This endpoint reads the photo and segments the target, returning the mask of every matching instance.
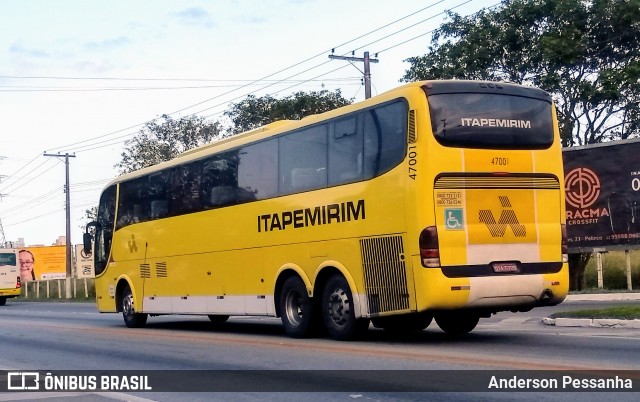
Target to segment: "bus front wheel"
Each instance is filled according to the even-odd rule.
[[[363,336],[369,326],[369,320],[362,318],[356,318],[352,294],[346,279],[340,275],[335,275],[327,281],[323,292],[322,303],[322,309],[325,326],[330,336],[336,340],[353,340]]]
[[[479,321],[479,315],[471,312],[461,311],[449,311],[437,314],[434,318],[439,327],[445,332],[450,335],[457,336],[463,335],[470,332],[475,328]]]
[[[121,305],[123,317],[126,326],[130,328],[138,328],[143,327],[146,323],[148,315],[143,313],[138,313],[135,311],[134,300],[130,286],[127,284],[122,293]]]
[[[315,320],[312,302],[308,295],[306,287],[301,279],[296,276],[291,276],[283,284],[279,299],[280,315],[285,331],[290,337],[297,338],[303,338],[311,335],[313,328],[313,320]]]

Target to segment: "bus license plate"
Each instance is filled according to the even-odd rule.
[[[500,262],[498,263],[493,263],[492,266],[494,272],[497,273],[511,273],[518,272],[518,266],[516,262]]]

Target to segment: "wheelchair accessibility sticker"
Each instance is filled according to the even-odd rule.
[[[445,226],[446,230],[463,230],[463,208],[445,208]]]

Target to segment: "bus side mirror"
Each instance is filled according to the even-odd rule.
[[[84,233],[83,236],[83,251],[85,255],[90,255],[92,252],[92,246],[93,236],[89,233]]]
[[[92,252],[92,245],[93,237],[89,232],[89,228],[92,227],[97,227],[99,222],[95,221],[91,221],[93,222],[89,222],[86,226],[86,231],[83,235],[83,251],[85,255],[90,255]]]

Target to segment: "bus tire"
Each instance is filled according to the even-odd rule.
[[[228,320],[230,316],[228,315],[208,315],[209,320],[213,323],[216,324],[220,324],[224,323]]]
[[[148,316],[147,314],[141,313],[137,313],[135,310],[134,301],[131,289],[127,284],[123,290],[121,301],[120,301],[122,310],[123,318],[126,326],[130,328],[140,328],[145,326]]]
[[[0,297],[0,306],[2,306],[6,305],[7,297]]]
[[[279,304],[281,320],[287,335],[293,338],[303,338],[308,337],[312,334],[314,326],[312,322],[316,319],[312,302],[308,295],[306,287],[301,279],[296,276],[290,276],[284,283],[280,293]]]
[[[331,338],[338,340],[345,341],[354,340],[362,337],[369,327],[369,319],[360,318],[356,319],[352,294],[347,281],[342,275],[333,275],[327,282],[323,290],[322,303],[322,310],[325,327]]]
[[[435,316],[435,321],[442,330],[448,334],[454,336],[458,336],[466,334],[470,332],[475,328],[479,321],[479,315],[471,312],[461,311],[449,311],[440,313]]]
[[[431,323],[433,317],[429,314],[422,313],[418,314],[413,314],[397,316],[384,317],[380,317],[372,320],[374,327],[383,329],[387,332],[401,334],[401,333],[416,332],[426,329]]]

